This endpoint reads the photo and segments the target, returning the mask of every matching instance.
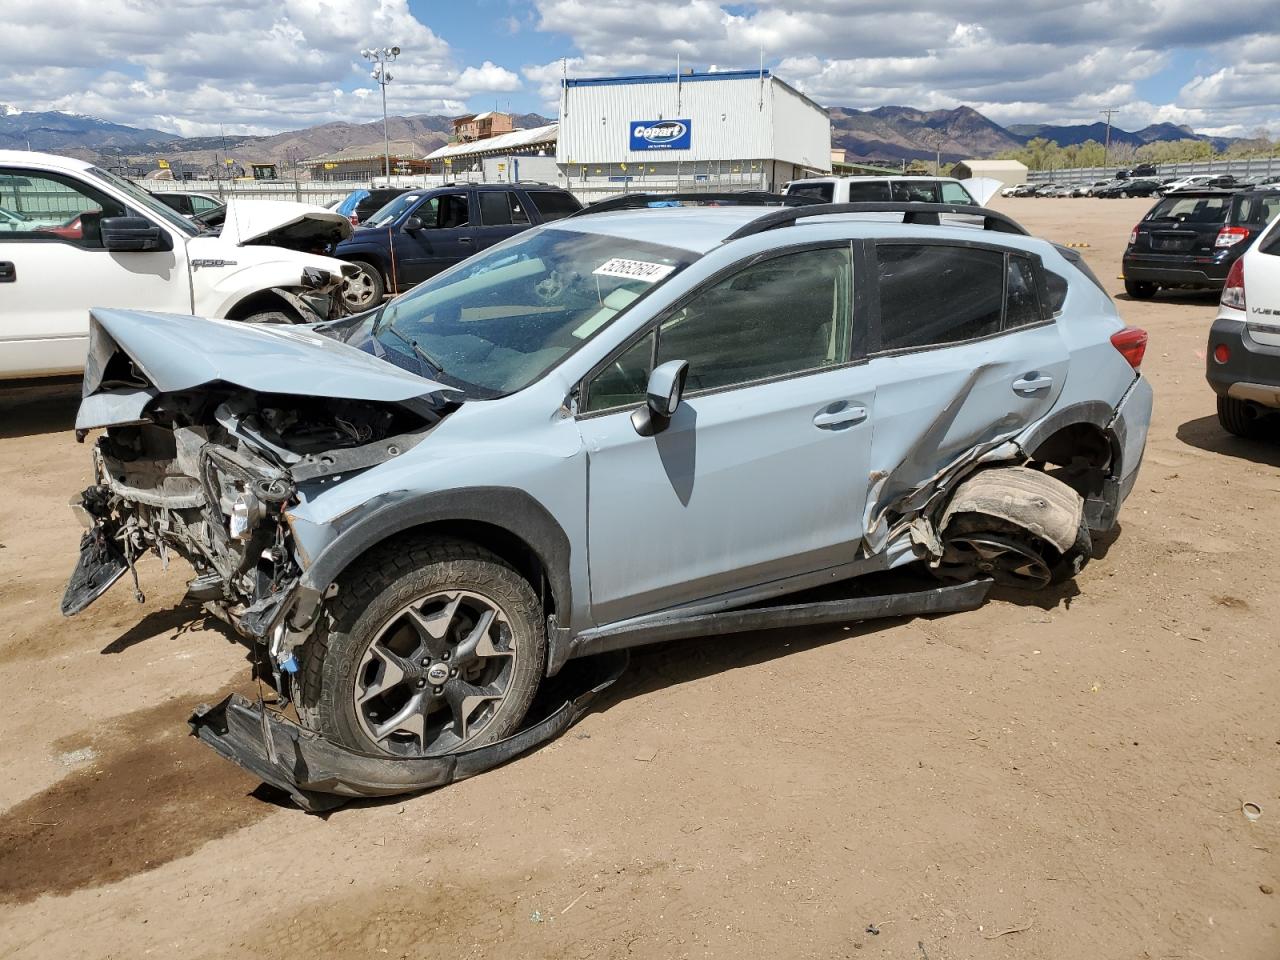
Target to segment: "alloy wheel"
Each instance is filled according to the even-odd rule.
[[[366,269],[360,268],[358,273],[344,279],[341,289],[342,299],[353,312],[358,312],[374,306],[377,292],[377,285]]]
[[[473,591],[439,591],[407,604],[389,619],[370,642],[358,666],[353,691],[357,717],[363,733],[383,751],[402,756],[427,756],[456,751],[486,728],[510,690],[516,659],[521,655],[508,616],[496,600]]]
[[[975,533],[957,536],[946,541],[944,554],[938,568],[938,574],[946,579],[959,582],[989,576],[1001,585],[1035,590],[1050,584],[1052,572],[1047,562],[1038,552],[1014,539],[996,534]]]

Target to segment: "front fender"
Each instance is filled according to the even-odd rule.
[[[332,258],[306,254],[296,254],[255,263],[251,260],[261,250],[272,250],[276,248],[239,247],[223,261],[207,261],[193,256],[191,263],[195,315],[225,318],[237,304],[249,297],[278,288],[303,288],[303,270],[310,267],[327,271],[336,278],[341,276],[343,262]]]
[[[321,598],[352,561],[391,536],[419,527],[442,522],[477,522],[496,527],[520,539],[535,553],[545,573],[557,609],[566,620],[572,608],[572,587],[569,574],[571,553],[569,538],[550,512],[527,492],[515,488],[476,486],[424,493],[399,490],[379,495],[355,514],[348,514],[322,526],[291,514],[288,518],[299,546],[304,552],[309,544],[324,543],[307,564],[299,585],[299,598],[292,617],[293,628],[306,630],[315,614]]]

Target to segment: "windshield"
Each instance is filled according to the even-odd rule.
[[[382,353],[394,352],[397,363],[459,388],[475,399],[494,398],[526,387],[607,326],[620,312],[688,265],[697,256],[689,252],[618,237],[551,229],[529,231],[459,264],[386,305],[373,330]]]
[[[410,193],[398,196],[380,208],[361,225],[368,227],[375,227],[384,226],[394,222],[409,208],[421,199],[422,193]]]
[[[133,204],[146,210],[169,226],[189,237],[197,236],[200,231],[199,227],[128,180],[94,166],[88,172],[110,184],[120,192],[128,196]]]

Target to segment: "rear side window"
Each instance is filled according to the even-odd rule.
[[[1220,223],[1224,221],[1230,205],[1231,196],[1189,196],[1183,197],[1171,196],[1164,199],[1147,215],[1146,220],[1172,220],[1188,223]]]
[[[915,244],[881,244],[876,249],[880,303],[880,350],[893,350],[957,343],[1001,332],[1005,286],[1005,258],[1002,252],[954,246]]]
[[[974,205],[975,201],[960,183],[943,181],[941,185],[941,197],[943,203]]]
[[[1234,196],[1230,223],[1237,225],[1262,227],[1271,222],[1280,210],[1280,193],[1269,193],[1261,194],[1245,193]]]
[[[1003,329],[1010,330],[1039,323],[1043,316],[1032,262],[1022,257],[1010,255],[1007,259],[1007,279],[1005,297],[1005,313]]]
[[[938,184],[934,181],[917,181],[899,180],[892,182],[893,200],[901,202],[922,202],[933,203],[938,202]]]
[[[876,182],[852,182],[848,184],[850,202],[872,202],[889,201],[891,197],[888,183],[883,181]]]
[[[520,224],[529,224],[529,219],[519,196],[509,191],[483,191],[478,195],[482,221],[485,226]]]
[[[834,195],[834,184],[828,183],[814,183],[810,184],[802,183],[790,185],[787,190],[788,195],[797,196],[812,197],[827,203],[832,202]]]
[[[578,211],[582,206],[571,194],[553,191],[527,191],[530,200],[540,215],[543,221],[550,221],[560,219]]]

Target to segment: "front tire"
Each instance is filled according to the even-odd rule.
[[[1150,299],[1154,297],[1158,289],[1156,284],[1152,282],[1127,279],[1124,282],[1126,294],[1132,298],[1141,300]]]
[[[464,540],[432,540],[399,544],[370,554],[342,578],[318,629],[304,647],[296,703],[302,724],[351,749],[396,757],[438,756],[488,744],[514,733],[525,717],[544,672],[547,651],[542,607],[529,582],[498,556]]]
[[[1257,410],[1246,402],[1228,396],[1217,396],[1217,417],[1222,427],[1235,436],[1243,438],[1256,438],[1260,432],[1260,417]]]
[[[382,273],[375,264],[362,260],[350,260],[349,263],[360,271],[355,275],[344,279],[341,289],[341,295],[344,303],[351,313],[358,313],[374,308],[381,304],[386,291],[386,283]]]

